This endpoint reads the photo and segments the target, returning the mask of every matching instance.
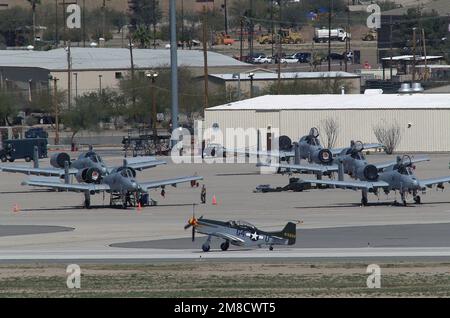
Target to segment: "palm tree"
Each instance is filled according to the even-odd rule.
[[[32,16],[33,24],[33,44],[35,47],[36,35],[36,5],[41,4],[41,0],[27,0],[30,4],[32,7],[32,12],[33,18]]]

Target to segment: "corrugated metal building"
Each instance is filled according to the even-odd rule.
[[[266,129],[270,127],[279,129],[280,135],[286,135],[295,140],[308,133],[311,127],[318,127],[320,132],[326,119],[335,118],[339,126],[337,147],[347,146],[350,140],[360,140],[364,142],[375,142],[374,127],[384,123],[389,124],[399,123],[401,130],[402,137],[397,151],[406,152],[445,152],[450,151],[450,94],[417,94],[411,95],[393,94],[357,95],[268,95],[205,109],[205,129],[213,127],[220,129],[225,132],[227,128],[249,128]],[[204,136],[207,141],[210,136]]]

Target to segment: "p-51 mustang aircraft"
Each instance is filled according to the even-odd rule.
[[[94,182],[99,178],[107,175],[112,172],[115,168],[108,168],[101,157],[90,148],[88,152],[81,153],[77,159],[71,160],[70,155],[64,152],[56,153],[51,156],[50,161],[51,167],[40,168],[35,157],[35,167],[12,165],[0,165],[0,171],[15,173],[21,173],[29,175],[40,175],[47,176],[68,177],[71,175],[75,175],[80,182]],[[154,157],[135,157],[133,158],[126,158],[127,166],[135,170],[141,170],[166,164],[166,161],[158,160]]]
[[[63,182],[57,177],[35,177],[25,181],[21,184],[31,186],[49,188],[62,191],[83,192],[85,197],[84,205],[86,209],[91,207],[91,195],[102,192],[110,193],[110,205],[113,206],[119,203],[124,209],[128,206],[135,206],[143,200],[145,194],[148,194],[148,190],[156,188],[163,188],[168,185],[176,186],[178,183],[182,183],[204,179],[200,176],[192,176],[145,182],[139,182],[135,179],[136,175],[135,169],[127,165],[127,161],[124,159],[124,166],[112,169],[107,175],[98,175],[94,178],[89,178],[84,182],[75,184],[71,183]]]
[[[242,247],[256,247],[269,246],[269,250],[273,250],[273,245],[291,245],[295,244],[296,238],[296,223],[290,222],[279,232],[266,232],[258,229],[252,224],[242,221],[230,221],[226,222],[208,219],[204,219],[203,217],[196,219],[194,214],[184,228],[185,230],[192,227],[192,241],[195,241],[195,232],[208,235],[207,240],[203,243],[202,248],[203,252],[208,252],[210,249],[210,243],[213,236],[225,240],[220,246],[223,251],[228,250],[230,244]]]

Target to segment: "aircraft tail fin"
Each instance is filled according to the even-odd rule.
[[[296,223],[290,222],[288,222],[281,232],[281,236],[286,239],[288,239],[288,245],[292,245],[295,244],[296,238]]]

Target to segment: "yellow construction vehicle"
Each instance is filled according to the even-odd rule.
[[[296,44],[303,43],[303,38],[300,32],[296,32],[291,29],[280,29],[277,34],[271,35],[273,34],[264,34],[260,36],[259,36],[257,41],[261,44],[268,44],[277,43],[277,37],[280,36],[282,44]]]
[[[235,41],[231,36],[222,32],[222,33],[216,35],[213,40],[213,45],[233,45]]]

